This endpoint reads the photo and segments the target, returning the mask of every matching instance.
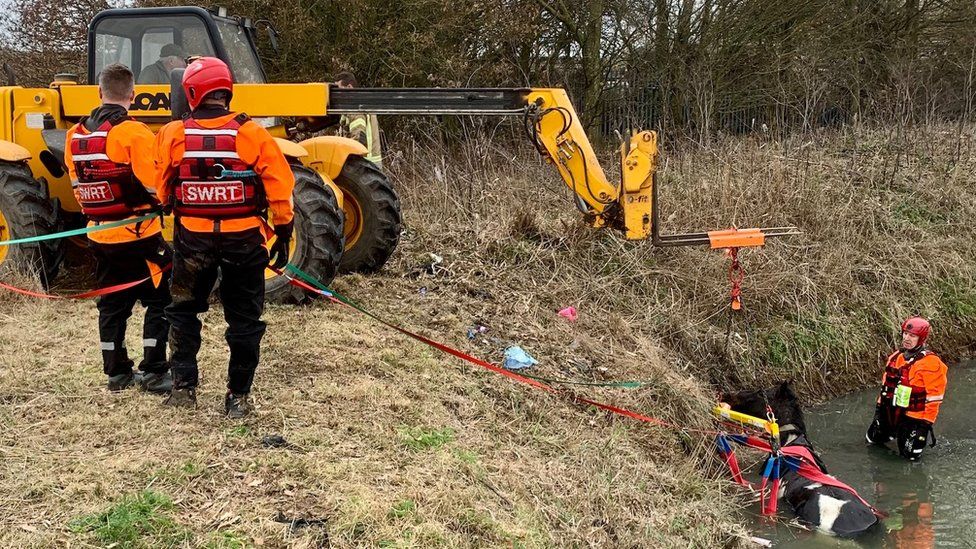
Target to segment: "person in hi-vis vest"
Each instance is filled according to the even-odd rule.
[[[377,117],[372,114],[363,113],[352,115],[343,115],[340,119],[340,129],[347,135],[363,144],[368,150],[366,159],[375,164],[382,169],[383,165],[383,159],[381,145],[380,130]],[[358,87],[358,82],[355,76],[350,72],[342,72],[337,77],[334,84],[341,88],[351,88]]]
[[[903,321],[901,348],[890,355],[886,363],[874,418],[866,434],[867,443],[884,444],[893,439],[897,439],[899,454],[908,459],[914,461],[919,459],[930,438],[935,445],[934,425],[944,398],[947,384],[947,367],[941,359],[925,345],[931,330],[930,323],[922,317],[913,317]]]

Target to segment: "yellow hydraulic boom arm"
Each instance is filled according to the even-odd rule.
[[[651,239],[655,246],[709,245],[713,248],[731,248],[763,245],[765,238],[799,233],[795,227],[714,231],[660,236],[658,229],[657,182],[655,176],[658,154],[658,137],[655,131],[642,131],[630,136],[621,145],[621,181],[616,185],[607,179],[565,90],[555,88],[497,89],[344,89],[330,88],[328,102],[329,113],[431,114],[519,115],[523,117],[527,133],[540,152],[553,162],[562,178],[575,195],[577,204],[593,226],[614,228],[623,232],[626,238],[634,240]]]
[[[526,113],[527,129],[534,143],[555,165],[563,179],[585,207],[588,218],[594,226],[606,226],[622,230],[628,239],[646,239],[651,235],[652,221],[651,217],[653,181],[657,157],[657,134],[651,131],[644,131],[632,136],[622,149],[622,182],[618,185],[611,184],[602,169],[565,91],[561,89],[533,89],[528,95],[528,107]]]

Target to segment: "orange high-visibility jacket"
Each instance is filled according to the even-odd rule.
[[[267,130],[249,119],[241,125],[236,134],[236,150],[241,161],[250,166],[260,176],[272,223],[283,224],[290,222],[294,216],[292,198],[294,186],[294,176],[286,159]],[[156,138],[155,146],[156,184],[160,202],[164,204],[172,202],[178,178],[178,170],[185,151],[185,127],[182,119],[168,123],[162,128]],[[193,232],[238,232],[254,228],[260,228],[267,239],[272,234],[266,220],[260,216],[226,219],[217,222],[212,219],[199,217],[181,216],[179,220],[180,225]],[[221,128],[239,115],[232,112],[215,118],[194,118],[195,123],[204,128],[213,129]]]
[[[891,406],[891,398],[885,398],[886,390],[898,385],[910,386],[912,395],[909,407],[905,412],[908,417],[924,420],[931,423],[936,421],[944,397],[947,384],[947,367],[939,357],[930,351],[925,351],[925,355],[909,364],[902,352],[897,352],[890,356],[882,380],[882,397],[879,402]]]
[[[132,120],[126,120],[114,126],[106,138],[106,154],[112,162],[130,165],[136,177],[151,195],[156,193],[154,183],[156,176],[153,161],[153,144],[155,136],[145,124]],[[112,244],[130,242],[156,235],[161,232],[162,223],[158,217],[142,223],[128,225],[91,233],[87,236],[94,242],[105,244]],[[64,161],[72,182],[78,178],[70,147],[66,146]],[[74,135],[78,130],[77,124],[67,131],[65,143],[70,144]],[[75,195],[80,204],[81,199],[76,190]],[[97,222],[90,222],[88,226],[96,226]],[[152,207],[146,203],[145,208]]]

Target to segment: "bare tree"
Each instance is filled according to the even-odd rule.
[[[56,73],[65,72],[81,75],[86,72],[86,40],[88,23],[96,13],[109,7],[109,3],[105,0],[13,0],[9,10],[0,15],[0,27],[6,30],[0,34],[0,48],[5,61],[11,66],[21,82],[29,84],[42,85],[50,82]]]
[[[804,131],[825,123],[837,123],[855,117],[906,122],[936,118],[973,118],[976,5],[972,0],[603,0],[407,0],[391,4],[382,0],[304,1],[222,0],[231,13],[270,19],[281,32],[280,54],[261,49],[270,77],[279,81],[322,81],[342,70],[353,70],[365,84],[381,86],[557,86],[568,89],[591,136],[634,125],[684,133],[704,144],[715,131],[750,131],[765,125],[778,131]],[[45,85],[58,72],[85,73],[86,26],[93,14],[109,6],[110,0],[11,0],[11,9],[0,17],[0,60],[11,64],[22,84]],[[180,5],[183,0],[135,0],[137,5]]]

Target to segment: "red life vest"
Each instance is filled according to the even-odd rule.
[[[70,148],[77,178],[71,183],[79,198],[80,205],[84,214],[93,221],[111,221],[124,219],[138,213],[141,206],[143,212],[156,203],[155,199],[135,176],[131,165],[112,161],[107,155],[107,144],[108,136],[113,127],[129,119],[127,115],[119,115],[104,122],[94,131],[90,132],[84,125],[84,120],[79,124],[71,139]]]
[[[923,350],[900,367],[896,367],[896,361],[901,352],[896,352],[889,357],[886,366],[880,396],[880,403],[889,407],[894,407],[895,390],[900,385],[908,385],[910,368],[919,360],[931,353],[927,350]],[[914,412],[924,411],[926,403],[926,392],[925,387],[911,386],[911,393],[907,410]]]
[[[242,161],[237,153],[236,142],[238,130],[248,119],[247,114],[240,114],[219,128],[204,128],[191,117],[184,119],[185,149],[174,187],[174,214],[179,215],[206,218],[216,220],[259,216],[263,216],[267,206],[261,179],[254,171],[252,166]]]

